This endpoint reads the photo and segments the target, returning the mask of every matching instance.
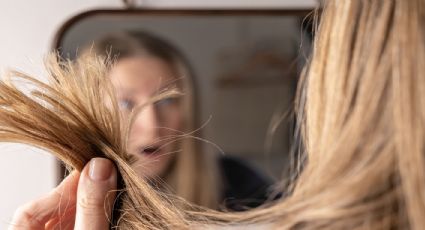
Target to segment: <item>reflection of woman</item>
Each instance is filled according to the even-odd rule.
[[[308,158],[291,195],[267,208],[237,214],[209,213],[213,218],[253,223],[267,223],[275,229],[422,229],[425,225],[425,142],[424,138],[425,132],[425,81],[423,70],[425,63],[425,2],[421,0],[364,0],[352,1],[328,0],[322,15],[313,54],[305,80],[300,92],[300,104],[305,115],[301,120],[305,123],[303,136]],[[167,206],[162,202],[156,202],[153,206],[146,207],[134,216],[127,215],[127,226],[154,227],[158,225],[186,228],[199,222],[183,217],[177,208],[170,213],[163,213],[156,209],[153,220],[143,218],[143,212]],[[32,207],[39,207],[43,214],[55,214],[52,210],[58,203],[52,194],[47,200],[54,204],[43,208],[41,200],[34,202]],[[23,223],[32,223],[44,216],[26,208],[32,219],[16,218]],[[77,223],[91,216],[77,211]],[[99,184],[93,188],[115,188],[112,183],[106,186]],[[140,187],[139,191],[145,196],[152,193]],[[93,219],[105,223],[103,215]],[[86,176],[82,176],[81,188],[87,188],[83,183]],[[69,184],[77,185],[76,179]],[[206,213],[196,213],[200,217]],[[87,166],[81,175],[88,171]],[[45,218],[44,223],[52,218]]]
[[[199,145],[200,141],[192,137],[200,132],[192,132],[199,127],[196,121],[195,110],[194,106],[195,102],[192,73],[185,59],[178,50],[163,40],[149,34],[140,32],[126,33],[122,32],[104,37],[94,42],[91,52],[103,56],[108,55],[117,60],[109,73],[117,92],[119,103],[125,114],[129,114],[133,108],[146,102],[152,97],[168,89],[175,87],[184,93],[181,98],[167,98],[146,106],[138,116],[135,121],[130,134],[129,150],[137,159],[134,165],[140,176],[153,179],[160,177],[178,195],[193,203],[215,209],[225,201],[227,208],[238,210],[245,206],[256,206],[266,199],[265,193],[269,183],[265,178],[235,159],[227,157],[218,159],[213,155],[204,153]],[[234,179],[236,174],[238,178]]]

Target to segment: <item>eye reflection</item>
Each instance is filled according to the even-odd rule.
[[[178,98],[172,97],[168,97],[170,98],[165,98],[160,100],[155,103],[155,104],[158,108],[165,107],[166,107],[177,104],[178,100]]]
[[[131,111],[134,107],[135,103],[130,99],[120,99],[118,102],[119,108],[122,110],[127,111]]]

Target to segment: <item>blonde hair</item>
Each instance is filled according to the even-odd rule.
[[[276,229],[422,229],[425,224],[425,161],[424,157],[425,113],[425,79],[422,72],[425,63],[425,2],[421,0],[328,0],[325,5],[318,30],[311,62],[306,70],[298,92],[298,114],[301,118],[304,144],[308,158],[290,196],[270,206],[238,214],[178,208],[149,188],[147,184],[136,176],[128,165],[118,125],[117,110],[106,106],[93,106],[102,99],[92,93],[100,88],[103,95],[114,100],[109,85],[101,75],[106,73],[91,62],[80,62],[82,71],[74,72],[69,65],[65,65],[65,70],[55,64],[51,74],[51,79],[56,79],[51,86],[43,85],[30,78],[45,93],[35,93],[36,100],[26,96],[12,86],[4,83],[0,85],[1,99],[0,121],[1,127],[0,140],[23,142],[49,149],[66,163],[80,170],[89,159],[96,156],[108,157],[114,161],[122,178],[123,193],[119,197],[120,210],[119,226],[128,229],[186,229],[197,224],[242,223],[267,223]]]
[[[216,155],[204,151],[201,144],[201,132],[197,106],[194,75],[192,70],[186,59],[179,50],[168,42],[160,38],[148,33],[139,31],[123,31],[106,35],[94,41],[90,47],[84,48],[80,56],[94,55],[102,57],[106,59],[111,58],[116,62],[126,58],[149,57],[158,58],[167,63],[174,73],[177,85],[182,92],[182,96],[183,130],[172,140],[178,143],[178,153],[174,154],[172,165],[165,174],[162,179],[166,184],[164,190],[170,191],[175,194],[194,204],[214,209],[218,209],[221,201],[222,191],[221,175],[219,171],[218,160]]]

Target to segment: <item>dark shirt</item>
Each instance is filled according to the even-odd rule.
[[[219,160],[224,183],[223,186],[224,191],[223,196],[223,206],[227,209],[233,211],[242,211],[259,206],[268,200],[268,196],[271,191],[270,188],[273,183],[271,179],[257,169],[242,160],[235,157],[225,156]]]

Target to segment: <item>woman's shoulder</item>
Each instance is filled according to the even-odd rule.
[[[236,211],[240,211],[259,206],[269,199],[268,198],[271,191],[271,187],[273,184],[273,180],[258,168],[240,158],[233,156],[226,156],[228,155],[220,157],[219,162],[223,178],[224,206],[229,209]]]

